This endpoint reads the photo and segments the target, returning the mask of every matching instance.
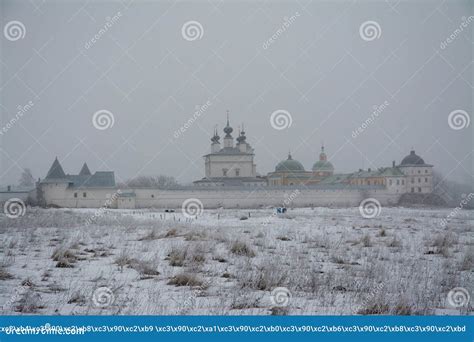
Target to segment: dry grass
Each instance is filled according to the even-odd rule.
[[[166,234],[163,236],[166,238],[172,238],[177,236],[178,234],[178,230],[175,228],[171,228],[173,229],[168,230]]]
[[[184,248],[173,247],[169,254],[168,253],[168,258],[170,266],[176,267],[180,267],[184,266],[187,255],[187,250],[188,249]]]
[[[204,285],[203,281],[198,278],[197,275],[189,273],[181,273],[173,277],[168,281],[168,285],[183,286],[187,286],[194,287],[198,286],[202,287]]]
[[[54,251],[51,257],[53,260],[57,262],[56,267],[61,268],[73,268],[74,264],[77,260],[78,259],[76,253],[72,249],[68,249],[61,247],[57,247]]]
[[[189,266],[190,267],[196,267],[203,264],[206,260],[206,248],[202,244],[198,244],[191,247],[187,245],[177,246],[173,246],[166,259],[169,261],[170,266],[177,267]]]
[[[6,267],[0,266],[0,280],[6,280],[11,279],[14,277],[4,268]]]
[[[220,222],[212,221],[213,213],[203,221],[198,220],[188,223],[149,221],[143,216],[136,220],[119,211],[112,211],[89,227],[82,227],[76,217],[85,216],[73,210],[66,214],[61,210],[41,211],[18,224],[16,219],[11,227],[1,228],[4,248],[0,248],[0,282],[6,290],[0,293],[0,300],[7,302],[20,286],[14,279],[24,279],[24,273],[32,276],[21,284],[28,293],[18,295],[10,306],[10,312],[46,314],[139,314],[150,315],[195,314],[230,314],[270,315],[302,314],[427,315],[437,314],[437,309],[446,309],[445,294],[454,287],[464,287],[470,291],[470,276],[474,263],[472,228],[466,220],[448,230],[432,224],[443,212],[385,208],[392,220],[376,217],[367,229],[360,228],[366,221],[344,211],[332,212],[315,208],[314,212],[294,209],[298,220],[291,221],[273,218],[271,224],[260,225],[259,221],[266,212],[252,214],[251,220],[239,222],[239,213],[225,211]],[[113,308],[97,308],[92,305],[92,286],[107,286],[113,284],[116,303]],[[293,293],[289,306],[284,308],[274,307],[268,297],[275,287],[286,287]],[[418,215],[420,223],[413,222],[411,229],[403,222],[409,215]],[[193,305],[182,304],[189,297],[194,297]],[[55,263],[59,267],[75,267],[60,269],[54,268]],[[233,219],[229,226],[221,224]],[[32,233],[38,226],[45,228]],[[339,212],[341,218],[333,220]],[[378,289],[383,282],[383,290]]]
[[[372,243],[370,236],[370,235],[367,234],[363,236],[361,240],[361,243],[363,247],[371,247],[373,246]]]
[[[357,311],[358,314],[363,315],[385,315],[389,313],[390,309],[388,304],[381,302],[383,303],[369,303],[362,308]]]
[[[286,269],[282,269],[281,265],[269,260],[265,260],[262,264],[256,267],[252,271],[244,268],[240,269],[236,276],[240,283],[242,288],[246,288],[256,290],[270,290],[276,287],[284,286],[288,278],[288,273]]]
[[[125,266],[126,267],[133,269],[139,273],[141,279],[147,279],[154,276],[160,275],[160,273],[157,269],[157,263],[152,261],[140,260],[135,258],[131,258],[127,253],[123,251],[119,257],[114,261],[119,267],[122,273]]]
[[[136,270],[139,274],[141,279],[147,279],[147,278],[160,275],[160,273],[157,269],[157,265],[154,262],[150,261],[138,260],[134,260],[134,261],[131,265],[132,268]]]
[[[393,248],[397,248],[402,246],[401,242],[395,235],[387,245],[387,247]]]
[[[155,240],[161,237],[159,236],[158,232],[158,229],[154,228],[156,229],[151,229],[147,234],[142,237],[139,238],[138,241],[150,241]]]
[[[255,253],[252,248],[248,246],[248,244],[242,241],[234,241],[231,246],[230,249],[231,252],[236,255],[243,256],[251,257],[255,257]]]
[[[79,292],[75,292],[69,299],[67,302],[68,304],[72,304],[83,305],[86,303],[86,299],[85,295]]]
[[[24,314],[33,314],[38,313],[39,310],[44,308],[44,305],[42,304],[41,297],[38,293],[35,293],[32,289],[28,289],[23,293],[18,301],[14,307],[14,311]]]
[[[450,250],[458,241],[457,237],[452,233],[451,232],[447,232],[447,233],[437,235],[431,242],[430,247],[434,248],[434,252],[435,254],[439,254],[447,258],[448,257],[450,256]]]
[[[341,256],[337,255],[332,255],[330,259],[331,261],[332,262],[338,264],[346,264],[346,262]]]
[[[472,251],[467,251],[464,255],[461,261],[460,266],[460,271],[473,271],[474,269],[474,252]]]

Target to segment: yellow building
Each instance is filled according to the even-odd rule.
[[[275,168],[274,172],[269,173],[267,177],[268,181],[268,185],[272,186],[305,185],[317,184],[323,179],[333,175],[334,171],[333,165],[327,160],[327,156],[324,151],[324,146],[322,146],[318,161],[313,164],[312,171],[306,171],[300,162],[292,158],[291,153],[288,154],[288,158],[278,163]]]

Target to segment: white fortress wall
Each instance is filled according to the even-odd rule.
[[[44,199],[47,205],[52,205],[69,208],[100,208],[105,206],[106,201],[116,193],[118,189],[112,188],[97,188],[75,189],[68,189],[66,184],[57,184],[53,183],[53,184],[42,185]],[[113,208],[117,206],[115,201],[109,206]],[[73,196],[77,192],[77,197]],[[86,197],[84,197],[84,193],[86,193]]]
[[[395,205],[398,201],[400,195],[391,193],[384,189],[376,189],[368,191],[340,189],[335,190],[291,189],[284,189],[251,190],[196,190],[192,191],[186,190],[162,190],[154,193],[154,198],[150,198],[154,190],[136,189],[136,208],[143,208],[155,207],[162,208],[180,208],[182,204],[186,199],[195,198],[200,200],[205,208],[216,208],[220,207],[229,208],[258,208],[264,206],[308,207],[313,206],[358,206],[363,199],[370,197],[374,197],[383,205]]]
[[[371,197],[375,198],[383,205],[395,205],[401,195],[382,187],[378,188],[374,187],[366,190],[342,188],[332,189],[288,188],[242,189],[205,189],[193,188],[166,190],[147,188],[124,189],[112,188],[98,188],[70,189],[63,185],[50,185],[44,188],[44,197],[48,205],[55,205],[60,207],[81,208],[98,208],[106,206],[110,208],[117,208],[117,200],[116,195],[118,191],[122,193],[135,193],[134,197],[126,197],[120,199],[126,202],[130,201],[131,208],[180,208],[185,200],[195,198],[202,202],[205,208],[256,208],[268,206],[306,207],[317,206],[358,206],[362,200]]]

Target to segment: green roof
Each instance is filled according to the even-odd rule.
[[[289,154],[287,159],[283,161],[279,162],[275,168],[275,172],[303,172],[305,171],[304,167],[299,161],[295,160],[293,160],[291,154]]]
[[[90,170],[85,163],[79,175],[73,175],[65,174],[62,167],[59,162],[56,157],[46,177],[40,183],[68,183],[68,187],[115,187],[115,179],[114,172],[110,171],[98,171],[93,174],[90,174]]]
[[[315,163],[314,164],[312,168],[313,171],[333,171],[334,169],[333,164],[328,161],[324,161],[320,160]]]
[[[362,170],[355,172],[351,174],[351,178],[361,178],[382,177],[388,177],[393,176],[391,177],[405,176],[403,172],[402,173],[398,167],[384,167],[376,170],[372,170],[370,171],[366,170]]]
[[[383,176],[405,176],[404,174],[399,168],[395,167],[388,167],[380,169],[379,168],[380,175]]]

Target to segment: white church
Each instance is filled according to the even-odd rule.
[[[205,178],[194,182],[195,186],[265,186],[267,182],[265,178],[257,176],[256,167],[254,161],[255,151],[247,141],[243,125],[236,139],[236,144],[234,144],[234,139],[232,135],[233,129],[230,125],[229,120],[229,115],[227,112],[227,123],[224,129],[223,147],[221,144],[217,130],[214,131],[214,135],[211,139],[211,153],[204,155],[205,163]]]

